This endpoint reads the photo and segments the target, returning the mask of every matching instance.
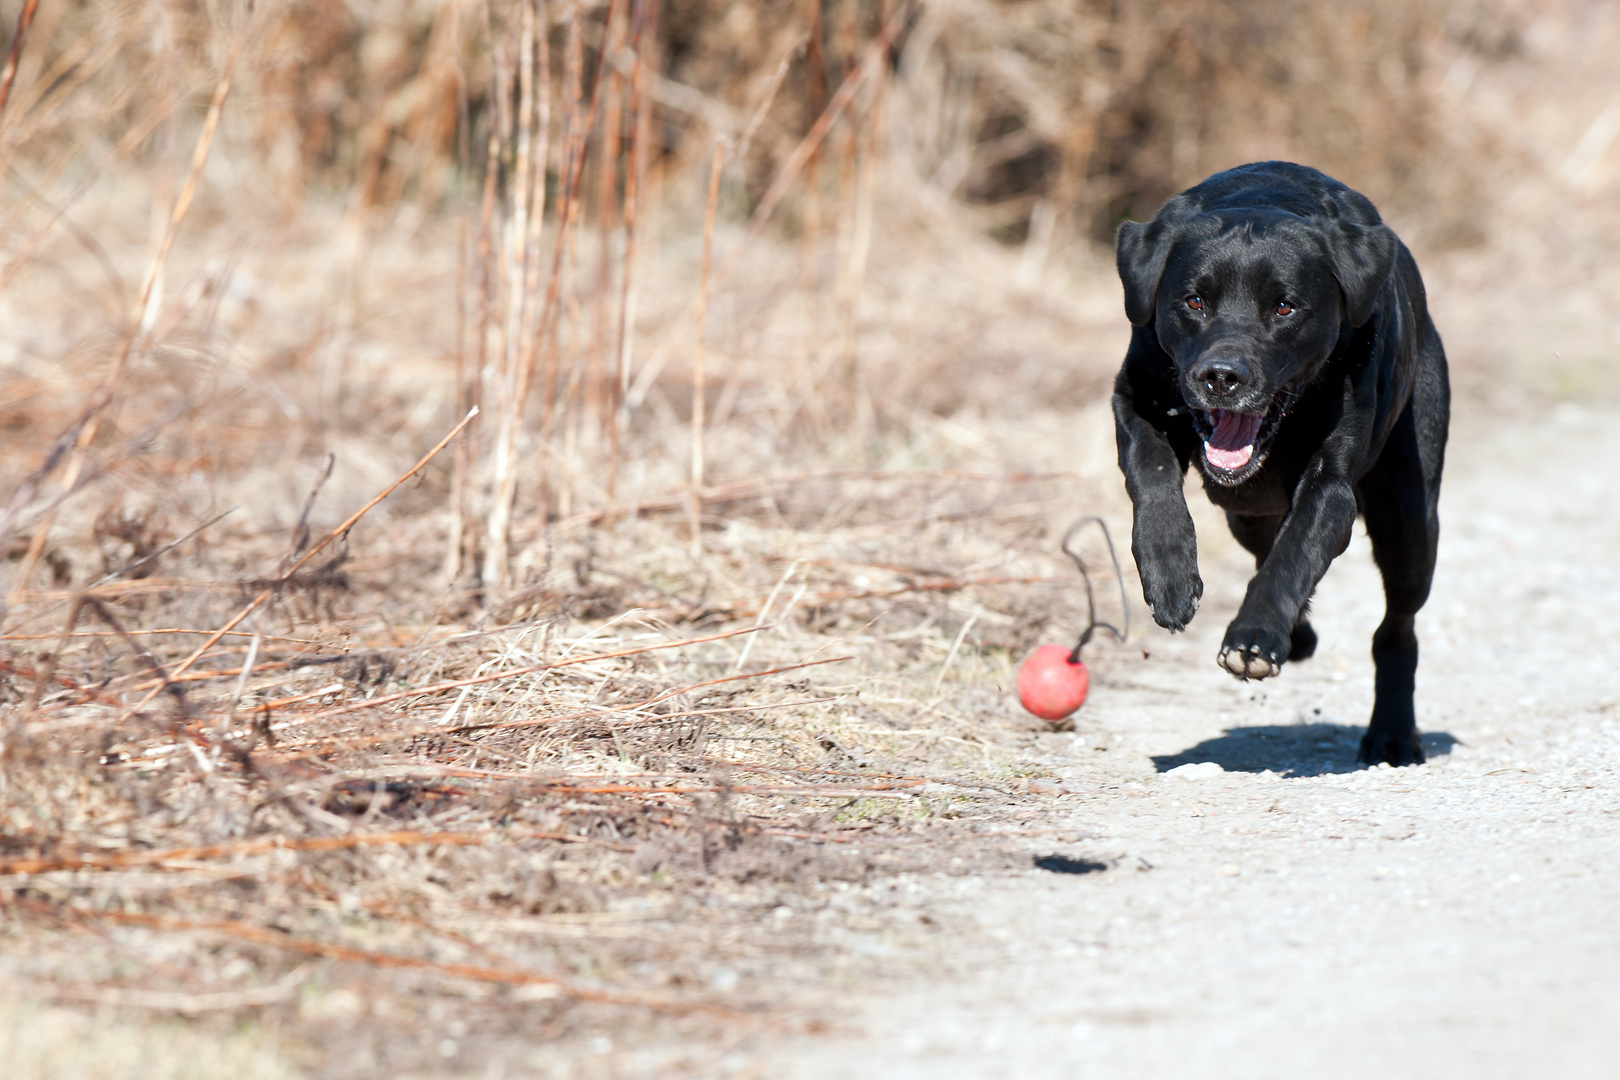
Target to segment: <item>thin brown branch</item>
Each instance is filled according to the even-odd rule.
[[[418,830],[397,830],[383,833],[352,833],[338,836],[294,838],[278,835],[220,844],[105,854],[0,858],[0,874],[35,874],[76,869],[115,869],[246,856],[275,851],[322,852],[372,846],[399,845],[481,846],[504,837],[528,840],[540,839],[572,843],[597,843],[623,852],[632,848],[565,833],[521,831],[495,833],[425,832]]]
[[[702,491],[705,470],[704,453],[704,439],[706,380],[706,335],[714,229],[722,174],[725,162],[724,142],[718,136],[714,141],[704,223],[692,376],[691,451],[691,487],[689,499],[689,510],[691,521],[691,547],[695,554],[701,551],[702,537]]]
[[[944,470],[932,471],[917,470],[905,471],[841,469],[789,474],[769,478],[743,480],[704,489],[701,497],[706,505],[757,498],[786,488],[798,487],[811,482],[850,479],[909,482],[943,479],[1015,484],[1074,478],[1072,473],[1032,473],[1002,474]],[[621,516],[678,510],[685,507],[690,496],[688,490],[577,513],[559,520],[554,526],[559,532]]]
[[[719,684],[757,678],[852,659],[846,656],[697,682],[659,693],[641,701],[547,717],[460,725],[456,727],[424,727],[372,735],[320,737],[289,745],[285,749],[298,752],[296,756],[305,756],[322,748],[354,748],[410,739],[491,730],[504,730],[548,726],[572,721],[593,719],[648,708],[690,692]],[[816,703],[827,699],[678,712],[658,715],[657,721],[662,722],[680,717],[721,714]],[[329,712],[298,718],[301,723],[330,716]]]
[[[309,549],[279,576],[277,583],[262,591],[178,665],[171,674],[171,679],[184,673],[227,633],[231,631],[263,603],[271,598],[279,584],[289,580],[332,541],[343,536],[367,513],[401,485],[422,469],[459,434],[478,415],[479,409],[475,405],[459,423],[414,465]],[[159,689],[154,690],[120,717],[120,723],[148,703]]]
[[[682,1013],[700,1012],[732,1020],[749,1019],[746,1013],[709,1004],[581,987],[558,978],[527,971],[442,962],[416,957],[374,951],[303,938],[241,922],[206,922],[109,910],[95,914],[97,919],[161,930],[218,934],[294,953],[387,968],[423,970],[453,978],[511,986],[553,986],[560,995],[586,1001]],[[46,906],[30,902],[29,907],[37,910]],[[53,908],[49,908],[50,914],[60,914]]]
[[[747,243],[759,234],[806,164],[818,150],[834,124],[849,105],[864,82],[883,60],[899,32],[909,21],[917,8],[918,0],[905,0],[868,47],[861,61],[853,67],[814,124],[782,166],[771,186],[761,198],[750,219],[744,242],[736,247],[716,274],[717,283],[726,279],[735,268]]]
[[[164,232],[148,270],[135,326],[124,338],[123,344],[106,376],[39,467],[18,486],[0,518],[0,538],[8,534],[17,517],[32,500],[40,485],[72,450],[82,450],[99,414],[109,404],[121,381],[137,342],[149,331],[154,314],[153,306],[172,246],[194,196],[215,135],[232,82],[234,67],[244,37],[239,34],[224,65],[194,150],[191,166],[181,191],[172,208]],[[49,517],[38,526],[41,532],[49,529]],[[13,583],[13,591],[24,583],[20,578]],[[78,456],[71,470],[76,476]],[[63,486],[72,489],[71,480]]]
[[[38,5],[38,0],[27,0],[20,14],[4,71],[0,75],[0,115],[2,117],[18,70],[21,53],[28,29]]]
[[[754,632],[762,628],[749,627],[707,636],[539,663],[509,670],[441,683],[337,707],[313,714],[305,719],[312,721],[356,712],[399,701],[474,685],[479,685],[543,671],[548,671],[579,664],[640,654],[648,652],[720,640]]]

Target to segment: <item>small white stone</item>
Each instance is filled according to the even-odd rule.
[[[1210,761],[1189,763],[1171,769],[1166,772],[1165,776],[1176,776],[1189,779],[1202,779],[1219,775],[1225,772],[1224,768],[1218,763]]]

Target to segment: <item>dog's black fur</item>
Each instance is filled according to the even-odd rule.
[[[1449,417],[1449,386],[1443,345],[1428,313],[1424,287],[1414,259],[1367,199],[1313,168],[1266,161],[1217,174],[1169,201],[1149,223],[1126,222],[1118,231],[1117,260],[1133,335],[1113,398],[1120,464],[1135,511],[1132,545],[1146,601],[1159,625],[1178,632],[1192,619],[1202,593],[1194,528],[1182,491],[1185,470],[1197,460],[1209,498],[1225,511],[1234,537],[1256,556],[1258,571],[1225,637],[1218,663],[1241,679],[1267,678],[1313,653],[1317,638],[1306,618],[1309,598],[1332,559],[1346,549],[1357,514],[1363,516],[1386,594],[1386,616],[1373,638],[1377,696],[1360,760],[1404,765],[1425,760],[1415,725],[1413,694],[1418,652],[1413,619],[1429,594],[1438,538],[1437,502]]]

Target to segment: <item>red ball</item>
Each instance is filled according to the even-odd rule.
[[[1021,703],[1031,713],[1049,721],[1061,720],[1076,711],[1086,699],[1089,688],[1089,674],[1083,662],[1070,663],[1071,647],[1055,644],[1039,646],[1021,664],[1017,678],[1017,687]]]

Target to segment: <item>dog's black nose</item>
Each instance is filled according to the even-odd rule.
[[[1233,397],[1249,384],[1251,377],[1248,366],[1239,360],[1228,358],[1212,358],[1201,361],[1193,373],[1193,378],[1212,398],[1225,399]]]

